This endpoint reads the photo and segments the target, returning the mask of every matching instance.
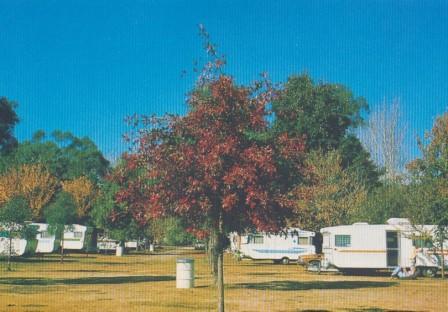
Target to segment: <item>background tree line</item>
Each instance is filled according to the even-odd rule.
[[[399,115],[399,103],[384,104],[365,121],[368,106],[364,99],[353,95],[347,87],[338,84],[316,83],[306,74],[290,77],[281,89],[274,89],[267,79],[248,87],[235,85],[233,79],[221,74],[202,80],[192,92],[188,104],[191,111],[184,117],[144,118],[135,144],[133,153],[125,153],[113,168],[89,138],[79,138],[68,132],[55,131],[49,136],[38,130],[30,141],[18,142],[13,135],[13,130],[19,119],[15,112],[16,103],[1,98],[0,151],[0,214],[3,224],[22,223],[27,220],[48,222],[56,235],[62,236],[64,225],[76,222],[103,228],[110,237],[121,241],[143,237],[169,244],[189,244],[195,235],[208,241],[213,270],[222,293],[222,252],[227,244],[226,239],[229,232],[255,230],[276,231],[287,225],[299,226],[304,229],[317,231],[322,227],[362,221],[384,223],[389,217],[408,217],[415,224],[437,224],[439,247],[446,236],[448,220],[448,112],[438,117],[432,129],[419,143],[422,156],[403,165],[403,129]],[[354,134],[362,127],[366,130],[362,136]],[[15,235],[23,235],[22,231],[14,230]]]
[[[447,114],[438,117],[433,129],[424,138],[419,140],[422,157],[405,164],[403,140],[405,136],[399,101],[384,103],[371,113],[367,121],[362,118],[368,104],[361,98],[355,98],[346,87],[336,84],[315,84],[308,75],[290,76],[281,92],[281,96],[271,104],[275,116],[269,128],[259,140],[276,140],[281,133],[303,138],[306,145],[306,155],[304,163],[309,170],[298,179],[289,182],[296,184],[291,193],[296,199],[296,218],[288,221],[307,229],[318,231],[321,227],[360,221],[383,224],[389,217],[408,217],[414,219],[419,216],[420,221],[436,223],[435,218],[430,219],[428,210],[436,210],[435,206],[441,206],[439,215],[446,212],[446,168]],[[132,170],[128,169],[133,160],[125,155],[113,168],[89,138],[78,138],[67,132],[56,131],[49,136],[42,131],[37,131],[31,140],[18,143],[13,134],[13,130],[19,119],[15,112],[17,104],[5,98],[1,98],[0,152],[0,203],[2,207],[14,199],[20,198],[26,201],[30,215],[34,221],[47,221],[47,215],[61,199],[61,192],[73,202],[74,212],[71,221],[97,226],[109,231],[112,236],[124,240],[130,237],[143,236],[154,237],[169,244],[189,243],[194,239],[189,235],[182,237],[183,229],[189,227],[180,219],[163,220],[163,224],[178,224],[172,230],[179,237],[174,237],[172,233],[166,233],[167,238],[160,235],[161,227],[144,213],[145,194],[137,189],[142,186],[138,165]],[[125,192],[130,192],[132,200],[124,203],[116,198],[123,198]],[[355,130],[361,128],[364,135],[354,136]],[[159,229],[151,233],[150,227]]]

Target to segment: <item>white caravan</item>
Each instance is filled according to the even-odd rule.
[[[25,253],[27,244],[27,240],[18,238],[13,238],[11,241],[11,249],[10,246],[10,239],[7,237],[0,237],[0,255],[3,256],[8,256],[11,250],[11,256],[21,256]]]
[[[52,253],[55,249],[55,243],[56,239],[54,234],[50,234],[49,229],[48,230],[49,225],[44,223],[32,223],[29,225],[37,227],[37,235],[36,233],[37,244],[35,252],[38,253]]]
[[[87,227],[82,225],[74,224],[69,226],[65,226],[64,235],[64,249],[67,250],[83,250],[85,246],[87,230]]]
[[[37,227],[37,233],[36,237],[37,241],[36,253],[51,253],[57,250],[61,243],[59,239],[56,239],[55,235],[49,232],[49,225],[45,223],[32,223],[29,225]],[[69,226],[65,226],[64,235],[64,250],[81,250],[85,248],[86,235],[88,227],[80,225],[74,224]]]
[[[290,228],[283,232],[278,234],[262,233],[257,233],[241,235],[241,236],[234,233],[230,235],[231,246],[231,250],[237,254],[242,258],[247,258],[255,260],[272,260],[275,262],[282,262],[283,264],[287,264],[291,261],[297,261],[299,256],[315,254],[315,246],[311,243],[315,234],[314,232],[305,231],[295,228]]]
[[[110,251],[115,251],[116,249],[119,245],[119,241],[117,240],[110,239],[106,237],[99,237],[97,241],[97,247],[98,251],[105,251],[103,252]]]
[[[437,272],[439,265],[439,260],[424,238],[425,234],[433,235],[434,225],[423,225],[415,226],[411,225],[408,219],[393,218],[388,220],[386,225],[371,225],[367,223],[356,223],[352,225],[346,225],[323,228],[321,231],[323,238],[322,251],[324,255],[321,265],[325,268],[335,267],[341,271],[361,270],[370,269],[374,270],[381,269],[391,269],[398,266],[405,267],[411,267],[415,252],[417,254],[415,266],[422,273],[428,275],[433,275]]]
[[[10,241],[9,234],[10,229],[19,229],[23,227],[18,224],[11,224],[7,225],[2,223],[0,226],[0,256],[9,256],[7,255],[16,256],[22,256],[26,251],[27,244],[27,240],[20,238],[12,238]]]
[[[106,236],[99,236],[97,242],[97,247],[98,251],[105,251],[103,252],[111,251],[115,251],[118,246],[119,248],[120,244],[121,243],[117,240],[111,239]],[[125,241],[125,246],[123,246],[127,249],[133,249],[137,250],[138,248],[138,241]]]

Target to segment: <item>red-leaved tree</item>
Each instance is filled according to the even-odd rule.
[[[273,93],[271,88],[261,89],[263,84],[259,84],[255,89],[236,86],[231,78],[222,75],[198,88],[189,96],[189,113],[182,117],[144,118],[145,127],[139,130],[138,143],[134,161],[128,163],[134,165],[138,159],[138,167],[146,169],[146,178],[144,187],[146,195],[142,203],[148,216],[155,218],[168,215],[179,215],[189,220],[192,229],[203,230],[205,224],[211,236],[215,237],[213,249],[217,255],[218,275],[219,311],[224,311],[223,266],[223,252],[225,248],[228,234],[233,231],[242,232],[248,229],[273,232],[281,230],[285,225],[286,218],[291,216],[295,203],[288,198],[291,178],[300,176],[303,170],[302,160],[304,151],[303,139],[297,138],[290,138],[285,134],[273,140],[265,136],[269,125],[267,118],[267,104],[271,101]],[[119,199],[129,201],[125,195],[135,193],[123,191]]]
[[[198,84],[187,100],[189,110],[185,116],[143,117],[134,116],[128,120],[136,129],[132,138],[135,145],[132,161],[127,161],[131,171],[137,168],[144,171],[144,178],[135,180],[128,190],[122,190],[118,199],[137,208],[139,217],[154,218],[172,215],[179,216],[188,221],[192,232],[209,235],[213,253],[216,257],[217,267],[218,311],[224,311],[223,253],[228,241],[228,234],[233,231],[240,233],[250,230],[277,232],[285,227],[287,219],[292,216],[296,202],[290,197],[290,191],[300,179],[304,170],[303,160],[305,144],[302,138],[291,138],[285,133],[274,138],[269,135],[269,105],[277,93],[266,78],[249,87],[237,86],[231,77],[222,74],[221,67],[225,62],[217,53],[204,28],[200,25],[200,32],[205,41],[204,47],[211,58],[198,80]]]

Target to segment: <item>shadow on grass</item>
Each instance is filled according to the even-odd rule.
[[[306,290],[323,289],[348,289],[371,288],[388,287],[393,286],[397,284],[396,282],[384,282],[362,281],[310,281],[306,282],[290,281],[269,281],[271,282],[253,283],[243,283],[231,285],[230,288],[252,289],[257,290],[265,290],[288,291]]]
[[[247,275],[256,276],[269,276],[276,275],[279,273],[269,272],[249,272],[251,273],[247,273]]]
[[[131,265],[129,264],[135,265],[139,265],[146,264],[143,262],[114,262],[100,261],[96,261],[92,263],[93,265],[106,266],[116,266]]]
[[[102,270],[85,270],[81,269],[75,270],[66,270],[62,269],[58,270],[52,269],[49,269],[45,270],[37,270],[37,272],[49,272],[53,273],[57,272],[68,273],[113,273],[118,271]]]
[[[419,312],[416,310],[393,310],[385,309],[374,307],[368,307],[364,308],[360,308],[348,309],[344,311],[351,312]]]
[[[175,276],[118,276],[116,277],[91,277],[87,278],[67,279],[56,279],[34,278],[0,278],[0,284],[9,285],[34,286],[34,285],[41,286],[55,285],[59,284],[66,285],[78,285],[111,284],[116,284],[139,283],[148,282],[171,281],[175,280]]]
[[[22,258],[18,258],[14,259],[14,262],[19,263],[60,263],[60,258],[34,258],[20,257]],[[79,262],[80,261],[76,259],[64,258],[63,262],[71,263],[75,262]]]

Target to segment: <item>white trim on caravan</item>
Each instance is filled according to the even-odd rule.
[[[98,251],[115,251],[117,247],[121,246],[119,240],[117,240],[111,239],[106,236],[100,236],[102,237],[98,237],[97,243],[97,247]],[[138,241],[125,241],[125,246],[123,246],[127,249],[133,249],[137,250],[138,248]]]
[[[285,264],[289,263],[291,261],[297,261],[299,256],[315,254],[315,247],[312,243],[312,240],[315,235],[315,232],[305,231],[295,228],[290,228],[280,234],[258,233],[254,233],[242,235],[241,236],[234,233],[230,234],[231,250],[239,254],[243,258],[247,258],[255,260],[272,260],[275,262],[281,262]]]
[[[422,272],[426,272],[431,275],[436,273],[439,265],[437,257],[432,254],[429,248],[418,243],[423,239],[419,239],[425,232],[433,236],[434,226],[430,225],[426,225],[412,226],[408,219],[395,218],[387,220],[387,224],[381,225],[370,225],[367,223],[356,223],[352,225],[346,225],[323,228],[320,232],[323,234],[323,241],[322,250],[324,254],[324,258],[322,264],[323,268],[335,267],[341,271],[361,269],[390,269],[397,266],[406,267],[411,267],[415,252],[417,254],[415,266]]]
[[[11,241],[11,256],[22,256],[25,252],[26,251],[27,241],[24,239],[17,238],[13,238]],[[0,255],[4,256],[8,256],[10,252],[10,241],[8,237],[0,237]]]
[[[45,223],[32,223],[29,225],[38,227],[37,228],[37,232],[36,236],[37,242],[36,253],[52,253],[55,249],[55,235],[51,234],[50,234],[48,229],[49,225]]]
[[[27,240],[21,238],[15,237],[11,239],[9,235],[11,231],[17,231],[24,228],[22,225],[14,223],[2,223],[0,226],[0,256],[22,256],[26,251],[27,244]]]
[[[67,250],[82,250],[85,246],[85,242],[87,227],[82,225],[74,224],[69,226],[65,225],[64,236],[64,249]]]
[[[98,251],[115,251],[118,246],[119,246],[119,242],[118,240],[114,240],[106,237],[99,237],[97,241],[97,247]]]

